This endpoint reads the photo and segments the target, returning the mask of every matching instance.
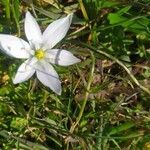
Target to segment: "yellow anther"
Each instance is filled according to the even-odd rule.
[[[44,58],[45,56],[45,51],[42,50],[44,49],[39,49],[35,51],[35,57],[40,60]]]

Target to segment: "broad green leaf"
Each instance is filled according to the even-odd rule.
[[[111,25],[112,23],[112,25],[115,24],[120,23],[120,24],[125,21],[127,21],[127,18],[124,17],[116,13],[111,13],[108,15],[108,19]]]
[[[116,25],[120,26],[119,25],[125,28],[126,28],[131,31],[139,34],[140,33],[144,33],[142,34],[146,33],[147,27],[149,25],[150,19],[148,19],[145,17],[136,17],[132,19],[130,19],[120,15],[121,14],[115,13],[110,13],[107,18],[108,19],[110,24],[112,25]]]

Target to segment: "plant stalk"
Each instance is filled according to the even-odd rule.
[[[88,81],[86,90],[84,98],[83,103],[81,107],[81,109],[75,123],[71,126],[70,131],[72,133],[73,133],[76,127],[79,123],[83,115],[84,111],[88,98],[91,85],[91,84],[93,80],[93,76],[95,68],[95,58],[93,54],[94,53],[90,51],[92,60],[92,66],[90,74]]]

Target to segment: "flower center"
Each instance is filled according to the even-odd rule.
[[[39,49],[35,51],[35,57],[39,60],[43,59],[45,56],[45,51],[42,50],[44,49]]]

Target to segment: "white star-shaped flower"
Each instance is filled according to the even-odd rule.
[[[28,80],[35,72],[37,77],[40,81],[42,83],[49,88],[59,95],[61,94],[61,85],[58,74],[57,73],[51,64],[56,64],[62,66],[67,66],[80,62],[80,59],[76,58],[73,54],[68,51],[61,49],[52,49],[58,42],[64,38],[70,26],[72,19],[72,14],[71,14],[64,18],[60,19],[57,20],[51,23],[42,34],[39,25],[30,13],[31,12],[27,12],[26,14],[25,21],[25,33],[29,43],[25,41],[24,40],[14,36],[4,34],[0,34],[0,49],[5,53],[10,56],[17,58],[24,59],[28,59],[23,63],[22,63],[17,72],[14,79],[13,78],[13,83],[15,84],[23,82],[27,80]]]

